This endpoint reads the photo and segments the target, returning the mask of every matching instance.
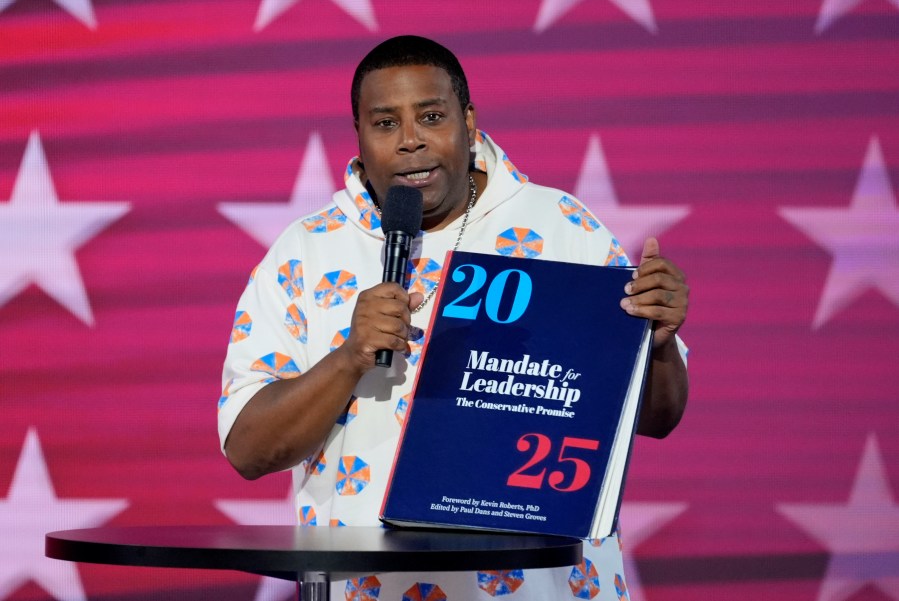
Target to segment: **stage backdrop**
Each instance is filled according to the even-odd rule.
[[[685,269],[692,289],[689,318],[681,334],[690,346],[691,399],[683,424],[666,440],[637,442],[622,518],[631,600],[899,601],[899,205],[899,0],[760,0],[736,2],[689,0],[520,0],[503,2],[422,0],[0,0],[0,600],[282,599],[291,586],[239,573],[82,566],[42,558],[45,531],[101,525],[291,523],[286,474],[244,483],[218,450],[215,423],[221,368],[238,296],[264,250],[284,224],[327,203],[356,147],[349,103],[349,82],[357,61],[380,40],[403,32],[431,36],[457,52],[469,75],[479,123],[533,181],[575,192],[620,238],[633,257],[647,234],[659,235],[662,252]]]

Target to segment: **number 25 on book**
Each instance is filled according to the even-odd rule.
[[[552,488],[561,492],[573,492],[581,489],[589,482],[591,475],[590,465],[583,459],[565,454],[570,449],[580,449],[595,451],[599,449],[599,441],[572,437],[564,438],[554,467],[569,463],[573,465],[574,473],[566,483],[566,473],[561,470],[551,471],[546,479],[548,468],[544,465],[552,450],[552,442],[547,435],[536,433],[523,434],[518,440],[517,445],[518,452],[532,452],[530,459],[521,467],[510,475],[507,480],[507,486],[536,489],[542,489],[546,483]]]

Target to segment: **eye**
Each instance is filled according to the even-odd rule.
[[[422,120],[427,123],[435,123],[441,121],[443,118],[443,114],[436,112],[429,112],[425,113]]]
[[[376,128],[388,129],[396,125],[396,123],[393,119],[389,119],[385,118],[377,121],[374,124]]]

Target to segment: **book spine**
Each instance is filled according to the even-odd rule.
[[[632,457],[632,453],[640,418],[649,370],[652,359],[654,333],[652,320],[647,320],[645,342],[648,347],[646,351],[646,357],[640,377],[640,385],[634,418],[630,423],[630,428],[628,433],[629,439],[627,444],[626,457],[620,480],[620,488],[618,492],[616,504],[611,525],[607,533],[596,532],[595,523],[591,533],[591,538],[603,537],[608,536],[617,531],[621,507],[623,502],[624,494],[624,487],[626,483]],[[616,437],[623,435],[619,426]]]

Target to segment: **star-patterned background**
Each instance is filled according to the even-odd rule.
[[[899,601],[899,395],[896,376],[899,334],[899,0],[756,0],[748,3],[687,0],[520,0],[515,2],[344,0],[0,0],[0,511],[0,600],[283,599],[293,593],[290,584],[232,572],[149,569],[69,564],[43,558],[43,534],[56,529],[107,525],[289,523],[292,518],[285,473],[244,483],[219,453],[215,423],[221,369],[238,295],[265,248],[288,221],[326,204],[356,148],[349,103],[349,82],[357,61],[381,39],[406,32],[433,37],[456,51],[468,73],[479,122],[533,181],[573,192],[615,232],[633,257],[649,233],[687,273],[692,290],[689,320],[681,332],[690,347],[691,401],[682,426],[665,441],[638,439],[622,512],[623,538],[632,600]]]

